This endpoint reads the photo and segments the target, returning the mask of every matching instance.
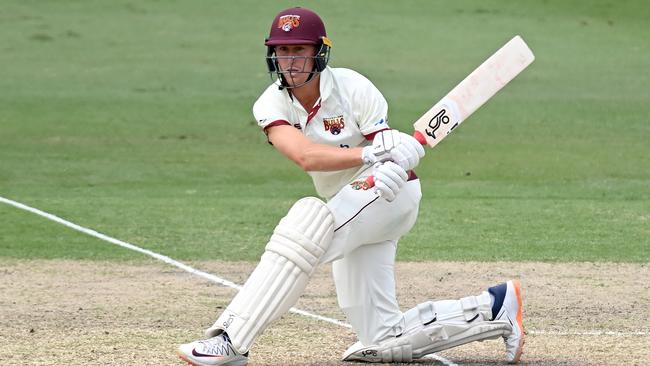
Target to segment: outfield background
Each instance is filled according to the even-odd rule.
[[[0,8],[0,195],[41,209],[93,229],[180,260],[256,261],[277,221],[299,197],[315,194],[308,177],[268,145],[252,117],[252,104],[270,81],[265,69],[263,41],[275,14],[296,2],[210,1],[2,1]],[[330,65],[355,69],[370,78],[389,100],[391,125],[408,132],[413,121],[512,36],[520,33],[537,55],[536,62],[423,160],[417,170],[424,192],[418,224],[401,242],[397,258],[402,261],[627,262],[645,265],[650,258],[650,60],[650,5],[644,1],[546,1],[306,1],[301,4],[321,14],[334,44]],[[6,205],[0,205],[0,258],[5,263],[24,260],[63,259],[138,263],[146,257],[105,243]]]

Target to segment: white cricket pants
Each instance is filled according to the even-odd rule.
[[[346,315],[361,342],[365,345],[375,344],[391,335],[392,328],[400,322],[403,315],[396,300],[394,266],[397,243],[400,237],[408,232],[416,222],[421,194],[420,180],[416,179],[407,182],[392,203],[378,197],[370,190],[355,190],[352,185],[347,185],[327,203],[335,218],[335,231],[331,245],[322,258],[321,263],[332,262],[333,276],[336,287],[339,306]]]

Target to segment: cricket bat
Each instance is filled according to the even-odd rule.
[[[531,50],[520,36],[515,36],[479,66],[437,103],[414,123],[414,137],[423,144],[433,148],[462,123],[466,119],[533,62],[535,57]]]
[[[479,66],[414,123],[415,131],[413,135],[419,142],[432,148],[436,146],[465,120],[534,61],[535,57],[531,50],[520,36],[515,36]],[[374,186],[374,177],[370,176],[366,182],[370,187]]]

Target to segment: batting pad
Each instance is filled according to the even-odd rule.
[[[381,342],[377,345],[365,346],[358,342],[345,352],[342,360],[347,361],[382,362],[386,363],[397,362],[410,362],[426,355],[471,342],[496,338],[510,334],[512,327],[508,321],[490,321],[491,317],[490,297],[488,292],[484,292],[479,296],[471,296],[456,300],[448,300],[422,303],[404,313],[403,321],[394,327],[394,336]]]
[[[257,337],[275,320],[287,312],[296,302],[304,290],[320,259],[331,243],[334,227],[334,218],[324,202],[316,198],[308,197],[297,201],[277,226],[266,247],[260,262],[237,295],[211,328],[206,331],[207,336],[213,336],[223,331],[227,332],[236,350],[242,354],[248,351]]]

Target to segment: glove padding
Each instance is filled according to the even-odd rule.
[[[387,162],[375,165],[373,170],[374,180],[374,189],[377,194],[390,202],[394,200],[401,188],[408,180],[408,175],[405,169],[393,162],[387,160]]]
[[[362,152],[362,158],[365,165],[372,165],[379,162],[393,161],[405,170],[411,170],[417,166],[421,157],[425,156],[425,151],[421,144],[413,137],[393,129],[381,131],[375,135],[372,145],[364,148]]]

